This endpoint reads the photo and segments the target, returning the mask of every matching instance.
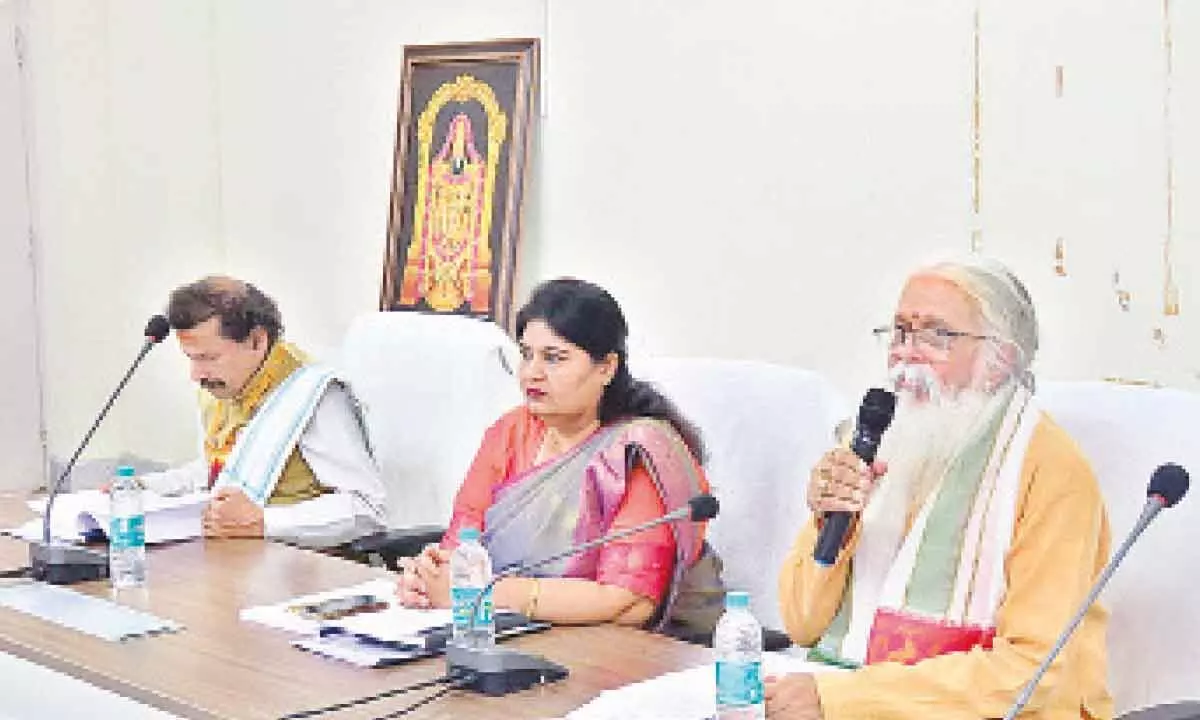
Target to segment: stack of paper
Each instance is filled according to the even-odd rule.
[[[298,597],[276,604],[252,607],[241,611],[240,619],[307,636],[292,642],[296,648],[366,667],[380,667],[441,653],[450,634],[453,613],[448,609],[412,609],[401,606],[395,598],[395,578],[387,577],[356,585]],[[547,623],[533,622],[511,611],[499,610],[495,613],[498,639],[549,628]],[[336,608],[363,603],[373,609],[341,615]],[[334,609],[335,617],[321,617],[321,609]]]
[[[389,577],[370,581],[360,584],[293,598],[280,603],[243,609],[240,614],[242,620],[254,622],[278,629],[308,636],[292,642],[293,647],[364,667],[381,667],[435,654],[425,648],[425,634],[446,626],[451,622],[450,610],[419,610],[401,607],[395,597],[395,579]],[[344,600],[366,599],[384,605],[382,609],[326,619],[313,616],[312,609],[334,605]]]
[[[433,656],[435,652],[416,647],[400,647],[369,642],[350,635],[332,635],[334,636],[306,638],[293,641],[292,645],[297,648],[314,654],[352,664],[359,667],[376,668],[391,666],[418,659]]]
[[[145,490],[143,499],[146,521],[145,530],[147,544],[163,543],[200,537],[202,533],[201,517],[208,501],[208,494],[204,492],[175,496],[165,496]],[[110,517],[110,496],[97,490],[87,490],[59,495],[55,501],[51,519],[51,536],[56,539],[73,542],[107,533]],[[6,533],[23,539],[32,541],[41,539],[43,522],[40,517]],[[28,501],[29,508],[40,515],[44,515],[46,500],[42,498]]]
[[[401,644],[424,645],[424,635],[432,630],[449,626],[453,619],[450,609],[434,609],[424,610],[401,607],[398,603],[394,603],[384,611],[350,616],[327,624],[326,631],[334,630],[387,643]]]

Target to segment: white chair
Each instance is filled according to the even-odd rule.
[[[654,383],[701,431],[709,453],[705,471],[720,503],[720,515],[711,523],[707,537],[724,564],[724,578],[729,588],[749,591],[756,616],[767,629],[782,630],[777,588],[778,571],[806,516],[805,492],[809,468],[833,445],[835,426],[848,415],[847,406],[829,381],[817,374],[795,368],[759,362],[706,359],[661,358],[630,363],[634,376]]]
[[[1194,610],[1200,589],[1200,500],[1195,489],[1175,507],[1164,511],[1134,546],[1100,600],[1111,610],[1108,640],[1109,678],[1118,714],[1156,704],[1200,699],[1200,614]],[[1111,523],[1114,549],[1122,542],[1144,506],[1148,481],[1156,467],[1168,461],[1180,464],[1200,481],[1200,395],[1180,390],[1142,388],[1095,382],[1045,383],[1038,396],[1045,410],[1074,437],[1093,466],[1104,495]],[[1197,717],[1193,715],[1155,714],[1151,717]]]
[[[388,494],[388,523],[390,528],[443,527],[450,517],[454,495],[464,478],[486,429],[521,400],[514,374],[519,354],[513,341],[495,324],[467,317],[406,312],[376,312],[357,317],[348,330],[341,348],[340,363],[364,408],[368,433],[381,467]]]

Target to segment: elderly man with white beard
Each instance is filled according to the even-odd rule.
[[[811,720],[998,718],[1004,715],[1083,599],[1108,558],[1110,538],[1106,512],[1095,477],[1074,441],[1037,407],[1031,366],[1038,344],[1038,327],[1030,295],[1012,273],[995,262],[973,259],[934,265],[915,272],[904,286],[892,324],[876,332],[888,341],[890,376],[898,398],[896,415],[870,468],[846,448],[831,449],[811,471],[808,488],[809,519],[782,567],[779,586],[782,615],[792,641],[811,648],[809,657],[853,671],[798,674],[766,679],[767,717]],[[1096,605],[1048,672],[1021,717],[1043,720],[1109,720],[1113,711],[1106,685],[1105,611]],[[826,567],[813,561],[814,548],[825,512],[852,512],[852,525],[833,565]]]

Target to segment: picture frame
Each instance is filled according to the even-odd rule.
[[[509,331],[514,320],[514,294],[532,137],[535,130],[540,48],[538,39],[506,39],[436,45],[405,46],[403,57],[384,272],[380,302],[380,310],[458,314],[490,319]]]

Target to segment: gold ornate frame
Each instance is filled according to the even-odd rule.
[[[523,225],[523,199],[528,180],[528,164],[534,124],[538,78],[539,42],[533,38],[444,45],[405,47],[400,94],[386,250],[380,305],[381,310],[438,312],[488,318],[511,330],[518,247]],[[429,237],[434,225],[429,216],[430,201],[436,209],[443,200],[434,187],[436,162],[445,165],[444,153],[458,127],[447,115],[455,107],[460,115],[469,112],[481,122],[466,121],[471,156],[458,155],[459,168],[465,162],[485,165],[479,194],[465,191],[481,211],[472,215],[466,245],[439,245],[431,250]],[[462,291],[463,302],[455,307],[456,293],[439,293],[432,289],[436,281]],[[441,156],[435,153],[439,131],[447,137]],[[446,260],[439,248],[448,247],[457,254]],[[484,124],[487,128],[476,133],[474,126]]]

